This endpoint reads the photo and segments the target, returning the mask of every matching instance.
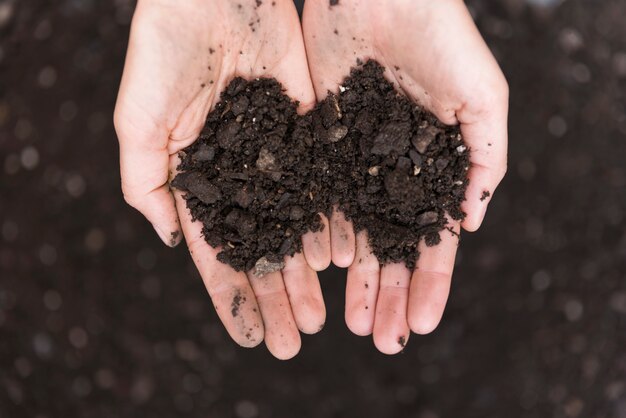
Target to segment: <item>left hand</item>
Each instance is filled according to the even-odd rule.
[[[317,333],[324,323],[326,312],[316,270],[323,270],[330,262],[328,229],[303,235],[303,254],[286,257],[284,270],[260,278],[234,270],[216,259],[219,249],[210,247],[204,239],[201,222],[193,222],[180,191],[170,192],[168,178],[172,178],[179,163],[178,152],[194,142],[205,124],[206,116],[219,100],[221,92],[236,75],[251,79],[258,77],[274,77],[281,82],[289,96],[300,102],[300,113],[314,106],[315,96],[310,80],[298,16],[291,0],[229,2],[221,0],[139,0],[133,19],[126,61],[115,113],[115,125],[119,137],[122,186],[125,199],[151,222],[163,241],[172,246],[178,244],[183,235],[219,316],[232,339],[244,347],[254,347],[264,340],[271,354],[281,359],[291,358],[299,351],[301,344],[300,332]]]
[[[433,113],[445,124],[461,124],[461,131],[471,153],[470,181],[462,208],[467,215],[463,222],[451,222],[449,226],[458,233],[461,226],[468,231],[476,231],[483,220],[490,197],[506,172],[508,93],[508,85],[501,71],[477,29],[462,0],[392,0],[383,2],[371,0],[340,0],[336,6],[330,6],[328,0],[307,0],[303,17],[303,30],[311,75],[318,100],[322,100],[329,90],[335,92],[358,58],[363,60],[374,59],[386,68],[385,75],[398,89]],[[441,233],[441,243],[433,248],[420,244],[420,254],[415,271],[411,272],[402,264],[389,264],[381,269],[376,258],[368,248],[366,235],[362,233],[355,237],[351,224],[339,213],[335,212],[330,219],[332,260],[337,266],[348,267],[345,316],[348,327],[357,335],[373,335],[375,345],[383,353],[393,354],[402,350],[411,330],[421,335],[434,330],[440,321],[448,297],[458,241],[458,237],[445,230]]]

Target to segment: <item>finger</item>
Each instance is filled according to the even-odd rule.
[[[373,333],[374,343],[378,350],[385,354],[395,354],[401,351],[407,343],[410,333],[407,321],[407,311],[409,287],[411,274],[403,263],[394,263],[383,266],[381,270],[380,287],[377,302]]]
[[[284,360],[292,358],[299,352],[301,345],[301,341],[300,336],[292,311],[286,291],[281,272],[272,272],[260,277],[255,276],[252,272],[248,274],[249,279],[256,296],[265,328],[265,342],[268,349],[272,355],[279,359]]]
[[[506,112],[498,111],[498,115],[490,116],[487,120],[470,123],[464,123],[461,117],[461,128],[464,139],[470,150],[470,168],[468,174],[469,182],[466,192],[466,199],[462,205],[462,209],[467,215],[462,224],[463,228],[469,231],[474,231],[479,228],[484,218],[487,208],[496,188],[505,175],[507,168],[507,123]],[[499,104],[504,106],[506,110],[506,104]]]
[[[356,235],[356,251],[354,260],[348,269],[346,287],[345,320],[348,327],[354,334],[361,336],[370,335],[373,329],[377,298],[379,287],[380,266],[378,260],[372,253],[368,244],[368,240],[366,232],[362,231]]]
[[[282,272],[286,290],[295,320],[299,330],[307,334],[314,334],[318,332],[323,328],[326,317],[326,311],[319,281],[316,273],[308,264],[302,253],[296,253],[293,257],[287,256],[285,259],[285,266]]]
[[[325,270],[330,265],[331,259],[331,250],[330,241],[329,222],[326,216],[320,214],[323,227],[321,231],[305,233],[302,237],[303,250],[306,260],[313,270],[318,271]]]
[[[288,0],[277,0],[273,6],[269,2],[259,3],[250,16],[251,19],[259,18],[256,22],[252,20],[252,31],[246,39],[242,48],[244,54],[239,57],[239,66],[244,67],[241,72],[245,74],[248,65],[250,78],[261,77],[274,77],[282,84],[287,95],[299,102],[298,112],[302,114],[313,108],[315,104],[315,95],[309,73],[308,63],[298,14],[293,2]],[[277,31],[272,22],[281,22],[281,29]],[[256,52],[248,55],[246,51]]]
[[[307,55],[313,84],[318,100],[324,99],[329,91],[336,93],[344,79],[350,73],[350,68],[355,65],[357,58],[364,60],[377,57],[374,43],[362,37],[369,35],[370,29],[365,25],[368,19],[367,12],[368,7],[360,7],[356,5],[339,4],[331,8],[320,5],[320,2],[305,2],[302,23]]]
[[[202,225],[198,222],[192,222],[191,217],[180,192],[175,192],[176,204],[179,209],[183,231],[191,255],[214,305],[217,313],[228,333],[235,342],[244,347],[253,347],[263,341],[264,333],[263,320],[252,288],[244,272],[237,272],[229,266],[218,261],[216,257],[219,250],[213,248],[206,243],[202,234]]]
[[[336,266],[344,268],[350,266],[354,259],[356,249],[355,244],[355,236],[352,223],[346,219],[343,213],[335,208],[331,216],[330,223],[331,255],[332,261]]]
[[[442,317],[449,293],[455,257],[459,241],[458,235],[460,231],[459,222],[451,222],[450,226],[453,232],[446,230],[440,232],[441,241],[437,246],[429,247],[422,240],[418,248],[420,254],[417,265],[412,277],[409,297],[408,316],[409,325],[412,331],[418,334],[428,334],[436,328]]]
[[[115,125],[120,145],[120,164],[123,196],[127,203],[142,213],[153,226],[158,235],[165,244],[172,247],[177,245],[182,239],[181,229],[174,200],[168,185],[168,171],[169,155],[167,151],[167,131],[149,121],[143,124],[141,122],[128,120],[128,115],[133,113],[126,105],[120,104],[116,107],[115,120]],[[150,128],[139,129],[139,126],[146,126]]]

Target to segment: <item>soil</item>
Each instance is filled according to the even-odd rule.
[[[411,335],[401,356],[381,356],[369,338],[355,336],[345,327],[345,270],[331,267],[320,275],[328,317],[323,331],[313,336],[302,335],[302,351],[290,362],[277,362],[264,347],[244,350],[231,341],[218,318],[186,248],[164,246],[148,222],[124,202],[120,189],[119,156],[112,116],[123,67],[133,2],[127,0],[44,2],[36,0],[0,1],[0,320],[0,416],[13,418],[106,417],[323,418],[349,417],[466,418],[622,418],[626,416],[626,210],[626,108],[626,3],[622,0],[544,1],[468,0],[480,30],[511,84],[509,173],[491,198],[489,210],[479,233],[463,235],[445,315],[437,331],[425,336]]]
[[[172,180],[172,186],[186,191],[185,198],[193,219],[202,221],[204,237],[211,246],[224,248],[218,255],[219,260],[239,270],[252,270],[259,261],[258,271],[272,272],[272,266],[279,269],[285,256],[301,250],[301,235],[310,230],[319,230],[322,226],[317,207],[310,197],[322,191],[311,174],[314,169],[313,160],[308,154],[308,145],[303,141],[291,141],[297,117],[297,104],[283,94],[281,85],[276,80],[260,79],[249,82],[237,77],[228,85],[215,109],[208,115],[206,124],[198,140],[183,151],[178,175]]]
[[[223,248],[217,258],[239,270],[254,270],[259,274],[281,268],[284,257],[301,250],[301,236],[308,231],[318,231],[322,226],[318,213],[329,215],[333,207],[337,207],[353,222],[356,231],[367,230],[371,248],[381,263],[403,262],[412,270],[418,255],[417,246],[422,238],[431,246],[439,242],[439,233],[447,224],[446,213],[458,221],[465,216],[460,209],[467,183],[468,151],[462,140],[458,126],[444,126],[433,116],[394,90],[393,85],[384,78],[384,69],[373,60],[354,68],[344,81],[338,95],[330,94],[310,112],[302,117],[296,113],[297,105],[284,94],[279,83],[272,79],[244,80],[236,77],[227,87],[215,109],[208,115],[205,127],[197,141],[181,153],[180,173],[172,180],[172,186],[186,192],[184,196],[193,219],[202,221],[204,237],[211,246]]]

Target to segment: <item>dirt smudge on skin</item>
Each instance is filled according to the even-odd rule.
[[[231,313],[233,317],[237,317],[239,315],[240,309],[241,304],[242,304],[246,301],[246,297],[241,295],[241,291],[237,290],[233,298],[231,305]]]
[[[397,341],[400,346],[404,348],[406,345],[406,338],[404,336],[400,336]]]

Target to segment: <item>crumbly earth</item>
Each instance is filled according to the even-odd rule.
[[[208,115],[206,124],[198,140],[184,151],[178,174],[172,181],[172,187],[187,191],[185,198],[193,219],[202,222],[204,236],[211,246],[224,248],[218,255],[219,260],[232,266],[237,270],[251,270],[259,260],[263,265],[258,268],[270,271],[280,269],[284,256],[301,250],[301,235],[310,230],[318,230],[322,226],[317,207],[311,197],[320,194],[322,188],[312,179],[313,158],[305,141],[291,141],[296,126],[297,104],[283,94],[281,85],[273,79],[258,79],[249,82],[237,77],[227,87],[215,109]]]
[[[432,417],[626,418],[626,210],[626,108],[626,24],[626,1],[616,0],[537,2],[469,0],[478,25],[503,69],[511,86],[509,172],[490,202],[489,212],[479,234],[467,234],[458,254],[453,290],[439,331],[409,341],[402,356],[382,357],[369,338],[354,337],[345,327],[345,272],[332,267],[320,273],[328,319],[324,330],[313,337],[302,335],[302,351],[290,363],[278,363],[263,349],[237,348],[221,325],[192,259],[181,247],[177,252],[162,244],[144,218],[126,205],[120,194],[119,152],[111,119],[122,72],[134,1],[56,2],[21,0],[0,3],[14,7],[14,18],[1,19],[0,136],[0,417],[150,418],[239,416],[316,418],[339,417]],[[19,165],[22,151],[35,148],[40,158],[34,170]],[[55,86],[45,88],[39,72],[48,73],[56,69]]]
[[[322,228],[318,212],[329,214],[335,205],[353,222],[356,231],[367,230],[371,249],[381,263],[403,262],[412,270],[418,255],[417,245],[422,238],[429,245],[436,245],[440,239],[439,233],[447,226],[446,214],[458,221],[464,216],[460,208],[467,184],[468,151],[462,140],[458,126],[445,126],[432,115],[395,90],[393,85],[383,77],[384,69],[376,62],[370,61],[354,68],[341,86],[339,95],[330,94],[310,112],[302,117],[296,114],[297,104],[284,94],[279,83],[272,79],[244,80],[236,77],[223,93],[220,102],[208,116],[205,127],[197,141],[181,153],[180,173],[172,180],[172,186],[186,192],[185,198],[193,219],[203,222],[203,234],[210,245],[223,247],[217,258],[238,270],[256,270],[260,273],[280,269],[285,255],[292,255],[301,250],[301,235]]]

